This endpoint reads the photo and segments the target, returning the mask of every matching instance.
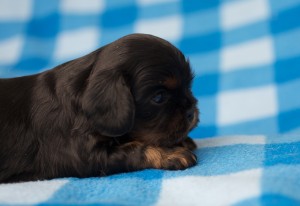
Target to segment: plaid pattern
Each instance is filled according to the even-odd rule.
[[[234,136],[223,138],[205,139],[197,140],[199,148],[196,152],[199,160],[199,165],[183,171],[148,170],[99,178],[76,179],[72,178],[14,184],[0,184],[0,205],[46,205],[50,204],[127,205],[300,205],[300,136],[290,134],[300,132],[300,97],[298,93],[300,86],[300,46],[298,42],[300,37],[300,0],[226,0],[222,1],[176,0],[60,0],[0,0],[0,77],[11,77],[31,74],[43,71],[71,59],[76,58],[129,33],[150,33],[169,40],[178,47],[189,57],[196,74],[193,90],[198,99],[201,112],[201,125],[190,135],[197,137],[237,134],[260,134],[290,133],[283,136]]]
[[[0,77],[9,77],[25,75],[39,72],[53,67],[58,64],[85,54],[122,36],[131,33],[150,33],[169,40],[178,47],[190,58],[191,64],[196,74],[193,90],[198,99],[201,113],[201,124],[190,136],[199,137],[234,134],[260,134],[293,133],[300,131],[300,97],[298,93],[300,86],[300,46],[299,42],[300,34],[300,0],[226,0],[222,1],[174,0],[108,0],[104,1],[92,0],[64,0],[60,1],[34,0],[0,0]]]
[[[251,205],[300,205],[300,136],[285,135],[287,136],[232,136],[219,138],[201,139],[197,140],[199,147],[196,153],[200,162],[197,166],[181,171],[146,170],[137,172],[122,174],[99,178],[88,178],[80,179],[72,178],[33,182],[0,185],[0,205],[51,205],[55,204],[64,205],[152,205],[236,205],[244,206]]]

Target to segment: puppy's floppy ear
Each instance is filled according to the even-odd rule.
[[[110,70],[102,70],[91,74],[89,78],[87,87],[83,96],[82,105],[83,110],[95,128],[100,134],[113,137],[122,135],[130,131],[134,124],[135,108],[134,101],[128,85],[127,85],[123,76],[120,71]]]

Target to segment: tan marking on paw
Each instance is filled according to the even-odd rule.
[[[177,150],[173,153],[168,154],[167,159],[172,160],[172,159],[176,159],[180,161],[183,166],[188,167],[189,164],[185,157],[184,157],[182,153],[184,152],[184,149],[180,150],[182,149],[179,149]]]
[[[145,153],[146,161],[151,164],[154,168],[161,168],[162,166],[162,154],[160,150],[161,149],[159,149],[152,147],[147,147],[145,151]]]
[[[147,167],[159,169],[169,169],[170,167],[174,169],[174,167],[178,169],[182,168],[186,168],[192,165],[189,158],[192,158],[196,163],[196,157],[191,153],[189,154],[190,151],[182,147],[165,150],[161,148],[157,148],[150,146],[148,146],[145,150],[144,155],[145,153],[146,163]]]

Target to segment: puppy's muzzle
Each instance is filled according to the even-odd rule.
[[[195,116],[195,109],[191,109],[187,111],[186,116],[188,121],[191,122],[194,120]]]
[[[199,120],[198,117],[199,113],[197,109],[193,108],[193,109],[188,110],[186,114],[186,117],[189,123],[189,127],[188,131],[189,131],[197,125]]]

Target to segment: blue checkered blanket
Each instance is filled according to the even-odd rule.
[[[47,181],[31,182],[12,184],[0,184],[0,205],[46,205],[50,204],[73,205],[173,205],[290,205],[300,205],[300,135],[287,135],[283,136],[231,136],[197,140],[198,148],[196,152],[199,162],[197,166],[181,171],[147,170],[98,178],[90,178],[80,179],[74,178],[58,179]]]
[[[64,62],[88,53],[120,37],[130,33],[150,33],[169,40],[185,53],[189,59],[196,75],[193,87],[193,91],[199,101],[201,124],[191,134],[193,138],[237,134],[263,134],[268,136],[233,136],[221,138],[197,140],[200,147],[197,151],[199,162],[197,166],[186,170],[173,172],[169,171],[149,170],[100,178],[77,179],[73,178],[15,184],[0,185],[0,205],[33,205],[60,204],[147,205],[300,205],[300,151],[300,122],[300,43],[300,0],[224,0],[220,1],[178,0],[64,0],[60,1],[36,0],[0,0],[0,78],[28,75],[46,70]],[[286,134],[277,136],[272,134]]]

